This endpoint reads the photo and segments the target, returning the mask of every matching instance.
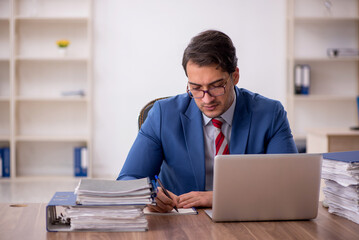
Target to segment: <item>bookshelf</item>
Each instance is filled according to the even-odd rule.
[[[10,85],[10,57],[11,53],[10,48],[10,9],[11,9],[9,0],[0,0],[0,148],[6,147],[10,146],[11,135],[10,126],[10,106],[11,102]]]
[[[11,179],[17,178],[58,177],[72,178],[74,169],[73,164],[74,159],[73,152],[75,147],[86,146],[88,150],[88,176],[91,177],[92,135],[92,0],[0,0],[0,112],[0,147],[6,146],[10,147],[11,157]],[[60,55],[56,43],[60,39],[68,39],[70,44],[66,51],[66,55]],[[67,94],[79,92],[84,94]]]
[[[355,97],[359,95],[359,57],[327,57],[327,48],[350,48],[359,49],[359,7],[358,0],[348,0],[344,1],[336,0],[325,1],[301,0],[287,0],[287,75],[288,83],[287,104],[288,116],[295,139],[301,140],[306,138],[309,129],[322,128],[349,128],[358,124],[358,118]],[[294,83],[295,67],[299,64],[306,64],[310,66],[310,93],[307,95],[295,94],[295,87]]]

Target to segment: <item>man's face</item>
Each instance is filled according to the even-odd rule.
[[[190,61],[187,64],[188,86],[190,90],[196,89],[197,90],[207,90],[214,87],[220,87],[225,85],[225,91],[224,95],[214,97],[205,92],[204,98],[194,99],[198,107],[206,116],[210,118],[214,118],[219,116],[225,112],[231,105],[234,99],[234,85],[238,84],[239,78],[239,71],[237,67],[236,70],[232,75],[232,78],[227,72],[223,72],[221,68],[217,69],[217,65],[203,66],[202,67]]]

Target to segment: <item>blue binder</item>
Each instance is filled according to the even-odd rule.
[[[344,152],[340,152],[324,153],[323,156],[324,159],[333,160],[344,162],[351,163],[359,162],[359,151],[348,151]]]
[[[48,232],[67,231],[71,231],[70,221],[66,219],[62,218],[64,217],[59,212],[59,207],[65,208],[63,207],[68,206],[75,206],[76,204],[76,195],[72,192],[56,192],[48,204],[46,208],[46,228]]]
[[[92,231],[91,229],[85,230],[72,230],[71,227],[70,219],[66,218],[64,214],[60,213],[70,206],[85,207],[95,207],[93,208],[101,207],[101,205],[80,205],[76,204],[76,200],[77,196],[74,192],[56,192],[46,207],[46,228],[48,232],[71,231],[79,231],[83,232]],[[126,207],[126,203],[125,205],[105,205],[108,206]],[[138,206],[143,209],[146,205],[139,204]],[[140,229],[139,231],[144,231],[147,229]],[[132,229],[131,231],[138,231]],[[153,199],[155,196],[153,193]],[[98,230],[93,230],[96,231]],[[128,230],[123,230],[126,231]]]
[[[83,150],[86,150],[86,147],[75,147],[74,150],[74,176],[77,177],[87,177],[87,167],[83,167],[88,165],[86,164],[88,163],[84,164],[86,160],[87,163],[87,156],[83,156]]]
[[[10,177],[10,148],[7,147],[5,148],[0,149],[0,151],[2,162],[2,177]]]

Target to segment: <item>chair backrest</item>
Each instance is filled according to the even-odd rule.
[[[161,97],[163,98],[158,98],[153,100],[148,103],[141,109],[138,119],[138,128],[139,130],[146,119],[148,114],[148,113],[153,106],[156,101],[163,99],[170,98],[168,97]]]

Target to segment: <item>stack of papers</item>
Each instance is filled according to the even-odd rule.
[[[322,177],[325,179],[329,179],[335,181],[341,185],[346,187],[352,185],[357,185],[359,182],[359,162],[345,162],[333,160],[325,159],[324,157],[322,172]]]
[[[148,229],[148,224],[143,212],[143,207],[133,206],[103,206],[99,207],[91,206],[86,207],[84,206],[71,206],[65,210],[67,218],[70,218],[71,229],[74,230],[104,231],[144,231]]]
[[[144,212],[145,215],[163,215],[167,216],[172,215],[194,215],[198,214],[197,210],[193,207],[191,208],[178,208],[178,212],[174,209],[173,208],[171,212],[162,213],[160,212],[152,212],[146,207],[143,212]]]
[[[143,179],[117,181],[113,180],[85,179],[81,179],[78,186],[75,190],[75,194],[77,194],[77,203],[84,205],[117,205],[138,204],[140,205],[151,204],[153,203],[152,188],[149,178],[141,178]]]
[[[359,224],[359,191],[358,193],[359,185],[359,151],[353,151],[349,152],[329,153],[323,155],[323,163],[322,176],[325,180],[326,186],[323,190],[325,197],[325,202],[329,207],[329,212],[346,218]]]
[[[75,191],[76,196],[76,205],[70,206],[65,210],[66,216],[70,220],[71,230],[102,231],[144,231],[148,229],[148,224],[144,214],[143,210],[147,204],[154,204],[154,194],[152,185],[148,177],[142,179],[122,181],[90,179],[81,179]]]

